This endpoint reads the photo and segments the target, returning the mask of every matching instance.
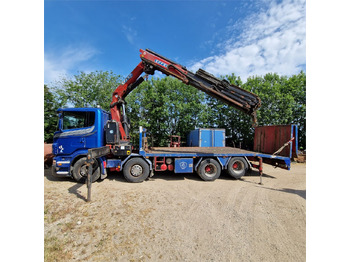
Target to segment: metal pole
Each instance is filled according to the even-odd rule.
[[[91,153],[90,150],[87,156],[88,175],[87,176],[87,202],[90,202],[91,200],[91,191],[92,177],[93,161],[92,156],[91,158]]]
[[[258,184],[263,185],[262,181],[263,167],[262,157],[258,157],[259,159],[259,168],[260,182],[260,183]]]

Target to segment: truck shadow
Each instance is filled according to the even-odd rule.
[[[122,173],[122,172],[111,171],[107,171],[107,176],[104,180],[110,180],[126,183],[130,183],[126,181]],[[99,180],[94,183],[103,183],[103,180],[99,179]]]
[[[245,178],[248,177],[260,177],[260,176],[258,171],[251,171],[251,173],[249,173],[240,179],[237,180],[247,183],[258,184],[259,184],[259,182],[255,182],[246,180]],[[263,172],[262,178],[267,178],[276,179],[276,177],[268,175],[264,173]],[[263,180],[262,181],[263,183]]]
[[[177,181],[184,180],[202,181],[198,175],[199,174],[193,173],[177,173],[166,171],[162,172],[155,172],[154,176],[151,178],[150,179],[150,180],[154,179],[155,180]]]
[[[174,181],[179,180],[183,180],[187,179],[194,180],[202,181],[198,176],[197,174],[191,174],[175,173],[167,171],[163,171],[165,172],[155,172],[153,176],[146,179],[145,183],[146,182],[158,180]],[[108,172],[108,176],[105,178],[108,180],[112,180],[125,183],[131,183],[126,181],[122,173],[123,172]]]
[[[68,177],[56,177],[51,174],[51,170],[50,168],[48,169],[44,169],[44,176],[50,181],[65,182],[69,181],[71,182],[75,182],[72,178]]]
[[[204,182],[199,176],[196,172],[190,173],[176,173],[169,171],[155,171],[154,176],[147,178],[145,182],[158,180],[173,181],[190,180],[195,181]],[[125,180],[125,179],[122,173],[123,172],[116,172],[112,171],[114,172],[108,172],[108,175],[106,179],[126,183],[130,183]],[[226,171],[223,171],[220,176],[217,180],[225,180],[236,181],[234,180],[248,182],[250,181],[245,181],[244,178],[240,179],[235,179],[230,176]],[[259,176],[259,172],[255,171],[249,171],[246,176]],[[275,179],[275,177],[265,174],[263,174],[263,177],[271,178]],[[97,182],[101,182],[103,181],[99,181]]]
[[[189,179],[190,180],[202,181],[199,176],[195,173],[176,173],[168,171],[158,171],[160,172],[155,171],[153,176],[146,179],[146,182],[150,181],[161,180],[172,181]],[[122,172],[109,171],[107,177],[104,179],[108,180],[112,180],[125,183],[131,183],[127,181],[126,181],[124,177]]]
[[[295,194],[301,197],[306,200],[306,190],[300,190],[288,188],[284,188],[280,189],[272,188],[261,186],[258,187],[262,188],[275,191],[283,192],[288,193]]]
[[[258,187],[270,190],[278,191],[288,193],[294,194],[298,195],[303,198],[306,199],[306,190],[300,190],[288,188],[284,188],[280,189],[265,187],[261,185],[260,185],[256,187]],[[254,170],[251,170],[248,174],[247,176],[258,176],[259,178],[259,172]],[[245,180],[244,177],[240,179],[240,180],[247,183],[259,184],[260,183]],[[271,178],[275,179],[277,178],[263,173],[263,179],[264,177]],[[263,183],[263,180],[262,181]]]
[[[253,176],[251,177],[256,176],[260,176],[259,171],[251,169],[246,175],[247,176]],[[276,177],[269,175],[265,173],[263,173],[262,177],[273,178],[271,179],[276,179]]]
[[[162,172],[155,172],[155,175],[149,180],[159,180],[174,181],[189,180],[201,182],[208,182],[201,179],[199,175],[195,172],[191,173],[177,173],[166,171]],[[223,171],[220,176],[217,180],[227,180],[234,181],[237,180],[233,178],[225,171]]]

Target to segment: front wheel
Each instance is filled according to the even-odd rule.
[[[88,172],[88,167],[86,164],[87,159],[88,158],[85,157],[81,158],[74,164],[72,173],[73,177],[77,182],[81,183],[85,183],[87,178]],[[94,160],[92,176],[92,182],[94,182],[98,180],[101,174],[101,172],[99,164],[97,160]]]
[[[147,162],[141,158],[132,158],[127,162],[123,168],[123,174],[126,180],[129,182],[137,183],[142,182],[149,176],[150,170],[149,166]]]
[[[216,160],[209,158],[208,159],[204,159],[200,164],[197,170],[198,175],[205,181],[213,181],[217,179],[219,177],[221,173],[221,169],[220,165]]]

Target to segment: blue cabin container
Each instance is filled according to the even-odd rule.
[[[191,131],[187,137],[187,146],[192,147],[225,147],[225,129],[209,128],[201,128]]]

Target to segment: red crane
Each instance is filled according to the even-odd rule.
[[[207,93],[208,94],[221,100],[229,105],[234,107],[252,116],[254,124],[256,124],[256,110],[261,106],[261,101],[258,96],[239,87],[231,84],[225,80],[221,80],[209,73],[201,69],[194,73],[188,70],[183,66],[148,49],[144,50],[140,49],[140,58],[142,60],[120,85],[115,89],[110,107],[112,120],[116,121],[119,127],[119,132],[121,140],[125,142],[129,140],[129,134],[130,126],[127,118],[124,99],[129,93],[145,80],[149,74],[153,75],[156,69],[157,70],[168,76],[173,76],[180,80],[184,83],[195,87]],[[144,72],[147,75],[141,76]]]

